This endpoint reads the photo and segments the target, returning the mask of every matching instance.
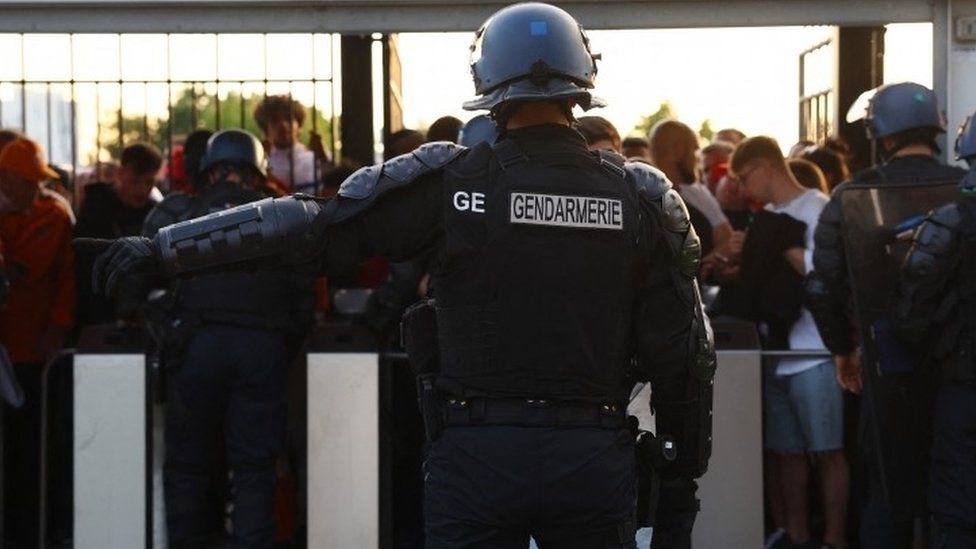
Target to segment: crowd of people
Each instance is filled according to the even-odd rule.
[[[848,525],[853,487],[845,435],[845,390],[858,391],[852,356],[824,343],[822,324],[808,308],[804,281],[817,264],[816,251],[826,241],[819,227],[833,191],[852,177],[850,151],[840,139],[796,142],[787,149],[771,137],[724,128],[707,141],[679,119],[656,123],[646,135],[623,137],[607,119],[587,115],[573,123],[591,151],[610,151],[661,170],[682,198],[701,247],[700,281],[710,317],[753,321],[765,349],[803,351],[809,355],[767,360],[763,365],[764,470],[770,547],[845,547],[852,538]],[[41,373],[44,365],[75,340],[86,325],[127,321],[142,311],[143,286],[108,297],[91,292],[91,267],[95,255],[89,248],[72,246],[72,238],[112,239],[153,234],[163,226],[262,198],[302,192],[328,199],[359,166],[331,158],[315,133],[306,146],[298,138],[306,116],[304,107],[289,96],[270,96],[253,113],[264,134],[259,139],[240,130],[199,130],[186,137],[177,156],[167,159],[150,143],[133,143],[124,148],[110,179],[87,182],[72,204],[56,189],[72,185],[46,164],[40,145],[14,131],[0,129],[0,247],[3,275],[0,339],[27,398],[22,408],[6,407],[4,423],[4,488],[7,547],[36,547],[37,524]],[[339,272],[317,281],[310,273],[274,272],[265,277],[209,273],[182,285],[172,307],[202,326],[223,328],[161,345],[164,356],[176,370],[167,421],[167,499],[171,541],[191,546],[221,523],[211,493],[225,476],[214,471],[220,453],[235,471],[234,535],[261,541],[274,527],[266,504],[275,500],[283,452],[285,391],[280,373],[294,360],[316,314],[331,311],[330,292],[340,287],[374,288],[369,325],[388,334],[405,307],[426,296],[433,259],[396,264],[374,257],[355,272]],[[392,133],[385,144],[385,160],[409,153],[427,142],[457,142],[466,125],[448,115],[431,124],[426,133],[405,128]],[[901,135],[892,155],[936,156],[931,132]],[[253,361],[247,404],[211,398]],[[234,430],[235,422],[268,422],[266,430],[241,440],[228,435],[226,445],[217,444],[222,429]],[[404,444],[417,446],[409,463],[418,479],[422,441],[404,436]],[[157,186],[163,176],[172,192],[164,197]],[[276,542],[286,542],[296,533],[279,530]],[[53,532],[67,539],[71,530]]]

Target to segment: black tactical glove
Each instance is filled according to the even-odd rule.
[[[143,237],[126,237],[118,239],[111,243],[107,250],[98,256],[93,265],[92,278],[93,292],[111,296],[115,295],[121,279],[134,275],[160,275],[162,270],[158,261],[156,249],[153,240]]]

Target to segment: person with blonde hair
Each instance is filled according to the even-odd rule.
[[[788,358],[773,362],[764,369],[764,436],[766,449],[772,456],[773,484],[770,488],[782,497],[786,533],[794,544],[810,543],[808,505],[809,460],[813,459],[818,469],[826,524],[823,542],[833,547],[843,547],[848,493],[849,471],[844,453],[842,389],[837,381],[833,361],[820,358]],[[820,215],[829,199],[820,189],[806,188],[795,178],[775,138],[757,135],[742,142],[731,157],[731,170],[752,200],[766,204],[767,211],[788,216],[805,224],[804,248],[794,247],[784,251],[784,258],[803,277],[813,269],[814,235]],[[827,351],[810,311],[804,307],[788,333],[788,349]],[[749,239],[755,235],[750,229]]]

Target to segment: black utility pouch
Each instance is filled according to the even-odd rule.
[[[426,299],[411,306],[406,310],[402,318],[401,329],[401,337],[402,343],[408,354],[411,367],[415,375],[436,374],[439,370],[439,351],[435,301],[431,299]]]

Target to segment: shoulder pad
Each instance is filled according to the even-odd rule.
[[[671,183],[661,170],[642,162],[625,162],[624,167],[625,171],[631,176],[640,194],[652,200],[656,200],[665,194],[665,192],[673,187]]]
[[[958,228],[962,220],[962,216],[957,203],[953,202],[942,206],[932,211],[928,217],[928,221],[951,230]]]
[[[173,192],[168,195],[160,202],[153,207],[147,215],[143,223],[143,236],[153,236],[163,227],[191,218],[194,206],[195,197],[181,192]]]
[[[423,145],[414,151],[389,160],[383,164],[361,168],[343,182],[338,192],[341,197],[357,200],[367,200],[388,190],[411,182],[425,174],[443,168],[469,149],[449,142],[435,142]]]
[[[610,173],[619,177],[625,177],[627,172],[625,169],[626,160],[616,152],[608,150],[602,150],[598,153],[601,166]]]

